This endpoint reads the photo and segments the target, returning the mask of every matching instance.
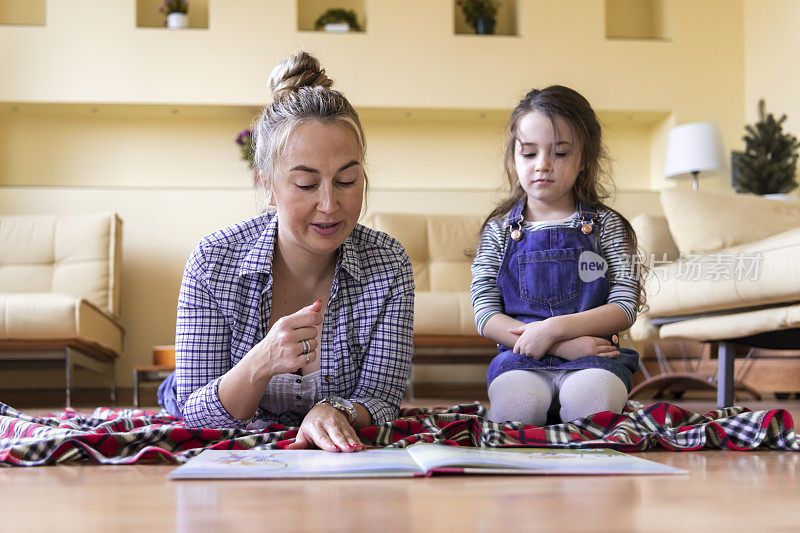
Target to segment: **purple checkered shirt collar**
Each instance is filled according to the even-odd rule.
[[[263,273],[271,278],[272,272],[272,263],[275,244],[277,242],[278,216],[275,212],[275,216],[271,217],[265,229],[254,243],[251,249],[244,257],[237,276],[242,277],[256,273]],[[338,250],[336,270],[337,275],[343,270],[349,274],[355,281],[360,282],[362,277],[362,270],[359,256],[354,248],[351,235],[348,236]]]

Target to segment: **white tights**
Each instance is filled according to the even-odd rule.
[[[622,380],[609,371],[597,368],[580,370],[569,371],[525,370],[514,370],[506,372],[496,377],[489,387],[490,411],[489,418],[495,422],[514,421],[539,426],[545,425],[549,411],[554,414],[558,414],[563,423],[604,411],[621,412],[627,402],[628,392]]]

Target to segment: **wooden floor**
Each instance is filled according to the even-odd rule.
[[[3,531],[267,531],[373,531],[380,532],[497,531],[508,528],[513,531],[799,531],[800,523],[800,453],[711,451],[680,453],[659,451],[636,454],[647,459],[690,470],[687,476],[604,476],[600,477],[454,476],[423,479],[242,481],[168,481],[166,476],[175,466],[143,465],[113,467],[90,465],[0,469],[0,513]],[[771,401],[748,405],[753,409],[785,408],[800,421],[800,401]],[[681,406],[701,413],[713,408],[713,401],[678,402]],[[417,405],[448,405],[456,402],[415,400]]]

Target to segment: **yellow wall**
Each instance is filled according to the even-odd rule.
[[[745,69],[744,6],[740,0],[664,0],[671,40],[605,39],[605,4],[598,0],[506,2],[499,28],[514,35],[479,36],[455,34],[461,15],[451,2],[362,0],[368,29],[364,34],[334,35],[297,30],[299,19],[313,9],[314,0],[231,0],[203,3],[208,27],[168,32],[142,12],[148,1],[47,0],[46,27],[0,26],[0,213],[57,213],[116,210],[124,221],[123,315],[127,348],[117,370],[120,384],[130,384],[131,366],[150,362],[150,347],[173,341],[176,297],[185,255],[203,234],[254,214],[257,208],[248,170],[232,140],[267,100],[265,80],[275,62],[302,47],[318,55],[337,85],[360,110],[368,137],[368,167],[373,186],[370,210],[422,212],[487,213],[499,193],[503,128],[510,110],[528,89],[554,83],[568,84],[583,92],[601,113],[620,191],[616,203],[627,215],[658,210],[657,189],[676,185],[662,178],[667,131],[671,125],[698,120],[718,122],[728,147],[738,142],[745,116]],[[728,177],[704,179],[702,188],[727,191]],[[4,375],[0,387],[27,384]],[[58,387],[63,379],[54,373],[51,384]],[[747,43],[748,57],[757,46]]]
[[[276,61],[297,48],[306,48],[318,54],[337,84],[359,108],[399,110],[437,109],[507,113],[528,88],[561,82],[581,90],[600,111],[636,113],[662,112],[667,116],[666,125],[697,120],[719,121],[727,144],[735,143],[741,129],[744,69],[743,9],[740,1],[718,0],[699,3],[688,0],[665,2],[672,27],[670,41],[605,39],[605,4],[597,0],[544,3],[533,0],[516,2],[516,10],[506,6],[504,14],[519,29],[516,36],[482,36],[453,34],[453,22],[460,16],[451,3],[411,0],[401,3],[363,0],[369,19],[369,32],[341,36],[297,30],[298,8],[314,2],[235,0],[208,4],[208,29],[168,31],[159,27],[136,27],[146,2],[102,2],[98,0],[49,0],[47,7],[48,26],[41,28],[0,26],[0,53],[7,75],[0,77],[0,102],[226,106],[232,110],[228,118],[239,117],[235,107],[256,108],[266,101],[265,77]],[[636,172],[638,185],[646,188],[667,186],[657,169],[663,164],[663,154],[656,149],[649,154],[648,170]],[[447,181],[458,173],[436,168],[435,174]],[[487,131],[476,119],[470,129]],[[725,189],[724,179],[709,186]],[[715,39],[708,39],[707,28],[713,28]]]

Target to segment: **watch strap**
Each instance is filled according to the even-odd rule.
[[[353,423],[357,417],[357,412],[352,402],[343,398],[334,396],[323,399],[315,405],[327,403],[334,407],[345,415],[349,423]]]

